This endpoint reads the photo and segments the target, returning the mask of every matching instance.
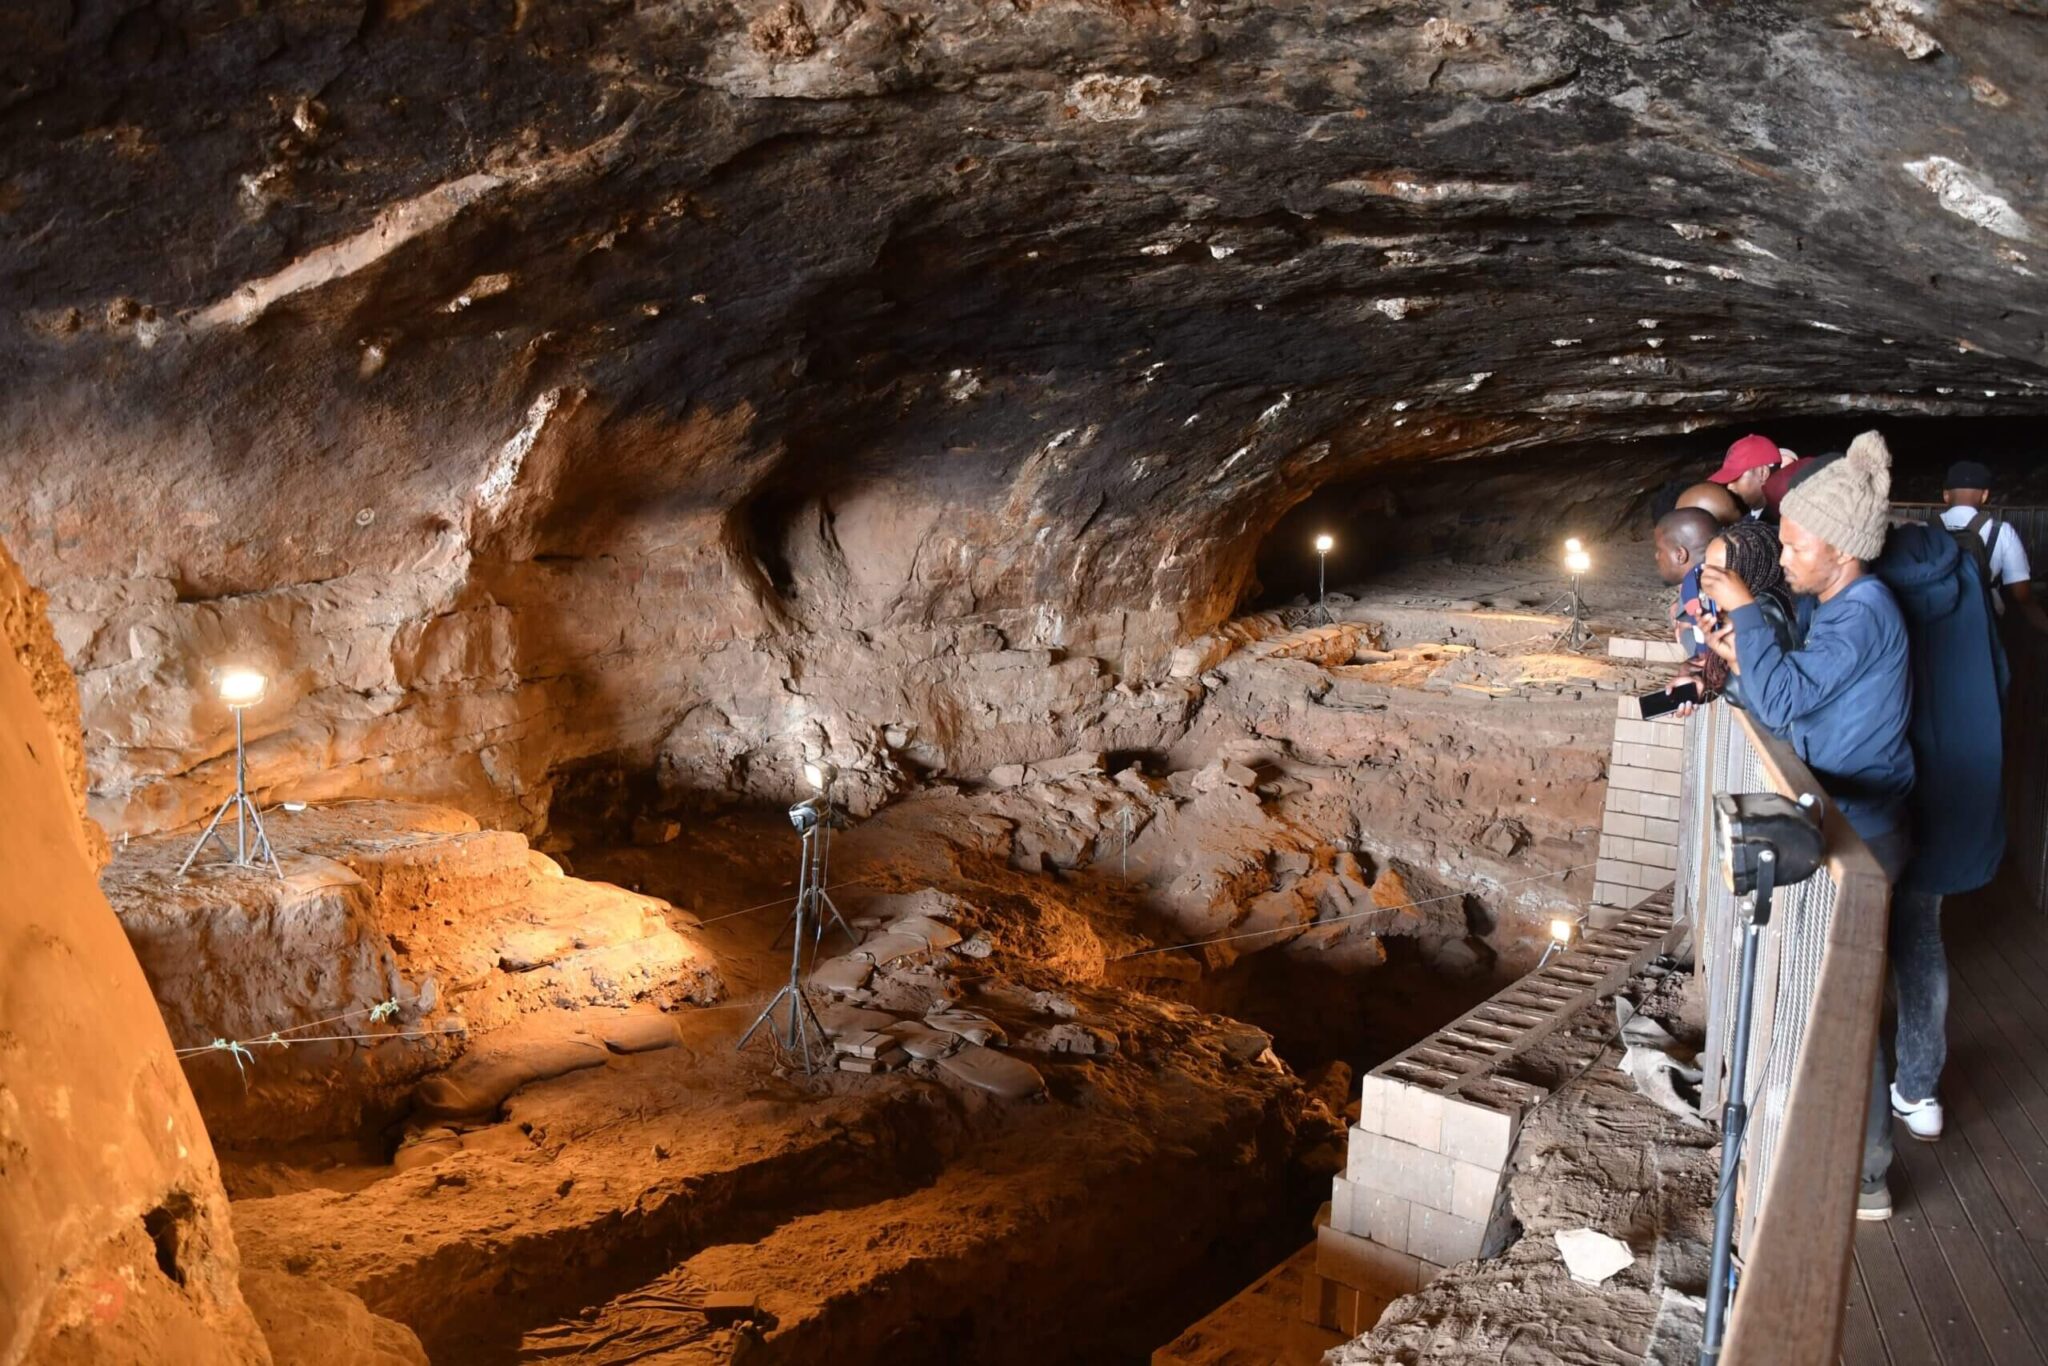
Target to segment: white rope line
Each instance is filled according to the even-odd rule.
[[[1303,933],[1315,929],[1412,907],[1417,907],[1476,895],[1478,891],[1465,891],[1397,904],[1304,923],[1286,925],[1135,951],[1106,960],[1111,962],[1273,934]],[[1498,891],[1511,887],[1558,877],[1597,866],[1594,861],[1549,871],[1529,877],[1496,884],[1485,890]]]
[[[182,1057],[221,1050],[235,1057],[239,1067],[241,1056],[254,1056],[249,1053],[250,1046],[263,1045],[287,1047],[295,1043],[324,1041],[347,1038],[392,1038],[417,1036],[394,1033],[370,1035],[329,1035],[316,1038],[286,1037],[300,1035],[303,1031],[364,1015],[373,1023],[395,1018],[399,1010],[399,1003],[395,997],[327,1017],[272,1031],[265,1035],[233,1040],[218,1038],[207,1044],[174,1049],[175,1055]]]
[[[801,893],[796,893],[785,897],[698,921],[698,928],[761,910],[793,903]],[[827,892],[846,887],[866,885],[877,880],[875,875],[831,884],[819,890]]]
[[[182,1058],[212,1052],[225,1052],[236,1058],[239,1066],[241,1058],[254,1059],[253,1049],[260,1047],[288,1048],[293,1046],[335,1041],[392,1040],[467,1034],[466,1027],[380,1033],[355,1033],[286,1038],[276,1033],[265,1037],[242,1040],[217,1039],[209,1044],[175,1049],[176,1055]]]

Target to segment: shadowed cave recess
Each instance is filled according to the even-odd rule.
[[[0,1362],[232,1362],[1140,1362],[1308,1238],[1358,1105],[1355,1078],[1522,974],[1591,893],[1615,701],[1644,671],[1553,648],[1567,534],[1591,545],[1585,603],[1600,634],[1659,635],[1650,512],[1748,430],[1813,455],[1876,425],[1897,456],[1896,497],[1933,499],[1950,458],[1988,460],[2012,501],[2040,501],[2048,255],[2048,9],[2029,3],[1148,4],[821,0],[696,4],[49,2],[0,15],[0,614],[14,648],[0,707],[28,743],[0,774],[45,893],[8,892],[6,933],[50,985],[119,958],[72,1006],[0,998],[0,1096],[27,1113],[0,1174],[22,1214],[0,1238]],[[820,1071],[741,1033],[783,981],[806,764],[830,779],[834,904],[896,958],[868,963],[834,929],[805,964],[837,1054]],[[230,664],[268,679],[243,713],[247,777],[285,874],[179,863],[237,782],[236,720],[218,691]],[[113,1037],[104,1066],[36,1051],[68,1009]],[[59,1163],[74,1107],[129,1139]],[[1314,537],[1334,537],[1320,611]]]

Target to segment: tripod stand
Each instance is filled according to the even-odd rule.
[[[223,851],[231,855],[232,866],[243,868],[260,867],[265,863],[281,881],[283,875],[257,807],[248,794],[242,706],[234,706],[236,765],[236,785],[234,793],[219,808],[181,865],[179,875],[186,873],[210,839],[217,839]],[[235,813],[237,836],[231,849],[220,824],[230,811]]]
[[[798,899],[789,919],[773,943],[779,945],[783,933],[793,932],[799,944],[803,936],[803,923],[807,917],[812,925],[814,954],[826,930],[826,915],[857,946],[863,938],[851,928],[829,895],[828,868],[832,808],[828,798],[810,799],[791,808],[790,817],[801,833],[802,844]]]
[[[798,896],[787,930],[793,930],[789,980],[770,1000],[736,1044],[736,1051],[743,1049],[764,1023],[770,1025],[769,1038],[782,1049],[801,1054],[806,1075],[815,1073],[814,1056],[821,1051],[830,1059],[830,1044],[802,986],[804,941],[807,921],[817,916],[820,901],[841,925],[845,924],[823,889],[824,860],[818,830],[823,821],[815,801],[805,801],[790,809],[790,818],[800,833],[802,842]],[[822,938],[822,927],[814,933],[813,946]],[[784,1012],[786,1020],[777,1023],[778,1012]]]
[[[1701,1366],[1712,1366],[1720,1358],[1726,1310],[1733,1290],[1731,1266],[1735,1192],[1749,1112],[1745,1095],[1761,933],[1770,921],[1777,870],[1776,853],[1765,849],[1758,854],[1754,894],[1743,930],[1737,998],[1722,1127],[1722,1156],[1700,1360]]]
[[[1569,594],[1552,607],[1553,611],[1562,610],[1568,614],[1567,624],[1553,639],[1554,646],[1561,651],[1575,653],[1593,644],[1595,637],[1586,620],[1586,609],[1581,590],[1581,575],[1573,573]]]

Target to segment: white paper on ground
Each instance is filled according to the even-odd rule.
[[[1553,1236],[1571,1277],[1584,1284],[1598,1285],[1632,1264],[1635,1256],[1625,1243],[1592,1229],[1558,1231]]]

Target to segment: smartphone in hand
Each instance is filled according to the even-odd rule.
[[[1667,690],[1661,689],[1638,696],[1639,712],[1641,718],[1646,720],[1667,714],[1688,703],[1697,704],[1701,701],[1701,692],[1698,682],[1689,681]]]

